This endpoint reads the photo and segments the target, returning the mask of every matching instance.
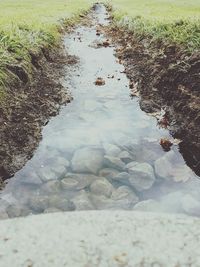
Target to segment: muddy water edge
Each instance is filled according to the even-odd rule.
[[[116,54],[120,61],[125,67],[125,71],[130,83],[131,94],[134,96],[137,90],[140,95],[140,105],[141,109],[148,113],[154,114],[163,109],[165,110],[165,125],[159,125],[168,128],[173,137],[180,139],[179,149],[188,165],[195,171],[197,175],[200,175],[200,85],[200,55],[199,50],[191,52],[176,44],[165,40],[153,41],[145,35],[143,38],[135,35],[133,31],[129,31],[126,26],[122,27],[116,24],[103,29],[107,32],[107,34],[118,47]]]
[[[67,61],[63,66],[59,82],[61,87],[65,89],[69,88],[74,98],[70,104],[61,108],[59,115],[54,118],[43,128],[41,141],[33,156],[22,169],[9,179],[1,192],[0,217],[3,218],[23,216],[33,214],[63,211],[105,209],[119,209],[184,213],[192,215],[200,215],[200,184],[199,177],[188,167],[181,154],[177,142],[170,134],[165,112],[156,104],[156,109],[152,109],[152,105],[147,104],[155,116],[148,115],[139,108],[146,102],[139,102],[137,82],[131,78],[131,98],[129,89],[130,83],[124,71],[129,75],[125,59],[123,62],[126,68],[121,64],[122,56],[118,60],[114,55],[116,51],[126,51],[119,47],[115,48],[106,36],[110,32],[109,15],[103,5],[96,5],[89,16],[91,22],[86,25],[79,25],[71,34],[67,34],[64,40],[65,48],[71,63],[70,69]],[[161,140],[170,140],[170,146],[166,148],[160,145]],[[158,117],[167,127],[158,127]],[[113,39],[116,34],[111,33]]]
[[[68,55],[67,51],[64,49],[63,40],[54,45],[56,46],[43,47],[38,51],[29,51],[31,60],[31,64],[28,71],[26,67],[26,63],[19,58],[13,65],[8,65],[7,68],[10,72],[10,76],[6,84],[5,95],[0,101],[0,185],[3,188],[3,181],[13,176],[32,156],[42,137],[41,131],[43,126],[47,124],[50,118],[58,114],[61,105],[71,102],[72,98],[71,93],[60,83],[60,78],[65,75],[66,65],[71,66],[78,62],[75,57]],[[69,32],[73,30],[75,21],[82,21],[87,24],[87,13],[84,12],[72,22],[66,21],[67,28],[63,25],[61,30]]]

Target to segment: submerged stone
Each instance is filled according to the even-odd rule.
[[[127,151],[123,151],[119,154],[119,158],[126,163],[128,163],[133,160],[133,158],[129,152]]]
[[[107,178],[112,179],[119,174],[119,171],[115,169],[109,168],[104,168],[106,169],[102,169],[99,173],[99,176],[102,177],[103,177]]]
[[[105,164],[106,165],[111,168],[113,168],[119,170],[124,170],[124,169],[126,165],[120,158],[111,156],[104,156],[105,162],[104,160]]]
[[[65,177],[63,182],[62,185],[64,186],[68,186],[66,185],[67,181],[66,179],[71,179],[71,184],[73,181],[74,186],[77,187],[74,189],[79,190],[81,190],[90,186],[92,182],[98,179],[99,179],[99,177],[91,174],[75,174],[71,173],[69,174]],[[77,181],[77,185],[75,186],[75,181]]]
[[[6,210],[7,214],[8,214],[9,218],[18,217],[21,215],[21,209],[18,205],[12,204],[14,205],[9,205]]]
[[[70,178],[65,178],[61,180],[61,185],[62,189],[67,190],[76,190],[79,184],[79,182],[75,179],[73,179],[69,177]]]
[[[73,171],[78,172],[86,172],[90,173],[97,174],[100,169],[102,168],[103,162],[103,154],[101,150],[90,148],[81,148],[76,151],[72,159],[72,167]]]
[[[48,209],[48,197],[46,196],[38,196],[36,197],[31,197],[29,200],[29,204],[30,208],[34,210],[34,211],[39,213],[43,212],[47,207]]]
[[[55,196],[50,196],[49,199],[49,208],[54,208],[64,211],[71,211],[75,210],[75,206],[73,202],[67,199],[63,198],[63,196],[59,195],[53,195]]]
[[[192,178],[194,178],[194,175],[192,171],[187,165],[183,164],[182,159],[183,158],[177,158],[177,156],[174,151],[169,151],[171,152],[168,152],[163,156],[157,160],[155,162],[155,172],[158,177],[165,179],[171,180],[175,182],[185,182]]]
[[[75,210],[80,210],[78,211],[87,210],[94,210],[94,207],[91,202],[89,198],[87,193],[83,190],[81,190],[79,195],[78,195],[74,198],[72,200],[75,206]]]
[[[61,187],[60,182],[61,181],[56,180],[53,180],[49,181],[45,183],[41,186],[41,190],[45,192],[50,194],[52,193],[56,193],[60,192]]]
[[[151,188],[155,181],[154,171],[151,165],[146,163],[136,163],[135,165],[130,168],[129,169],[130,178],[129,179],[130,184],[138,191],[140,191],[147,190]]]
[[[115,190],[112,194],[111,199],[115,201],[115,203],[114,205],[120,208],[127,209],[129,209],[139,201],[139,200],[138,196],[134,193],[132,189],[127,186],[120,186],[119,188]]]
[[[51,180],[53,180],[58,179],[57,175],[47,166],[43,168],[41,168],[38,172],[38,174],[42,181],[45,182]]]
[[[106,179],[102,177],[102,178],[99,179],[95,181],[91,184],[90,189],[93,194],[100,195],[104,195],[108,197],[110,197],[112,193],[112,192],[114,189],[111,183]]]
[[[113,209],[114,207],[114,201],[104,195],[99,195],[91,194],[91,196],[90,197],[93,204],[95,208],[96,209],[100,210],[107,209]]]
[[[119,173],[111,179],[115,180],[113,181],[118,181],[124,183],[129,183],[130,174],[126,172],[123,172]]]
[[[115,157],[119,155],[121,151],[121,150],[118,146],[111,144],[105,144],[103,145],[105,152],[105,153],[107,156],[111,156]]]

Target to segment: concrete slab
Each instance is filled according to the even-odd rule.
[[[196,266],[200,267],[200,220],[196,218],[188,217],[180,215],[173,215],[144,213],[128,211],[88,211],[84,212],[55,213],[1,221],[0,224],[0,266],[3,267],[35,267],[56,266],[60,267],[64,266],[73,267],[135,267],[145,267],[149,266],[154,267],[171,266],[169,267]]]

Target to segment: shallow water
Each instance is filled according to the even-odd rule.
[[[161,138],[172,138],[166,129],[160,129],[155,118],[141,111],[138,102],[138,98],[131,99],[129,95],[129,82],[124,73],[124,67],[120,65],[114,55],[115,47],[97,47],[97,44],[105,40],[105,36],[96,36],[96,28],[99,23],[104,24],[108,23],[106,12],[104,6],[96,6],[92,27],[80,26],[71,34],[66,36],[64,41],[67,52],[78,57],[79,61],[77,65],[70,68],[66,65],[66,77],[62,77],[62,83],[71,90],[75,100],[70,104],[62,108],[60,114],[54,118],[50,122],[43,130],[43,138],[33,158],[13,178],[9,180],[5,188],[1,193],[0,218],[23,216],[31,214],[61,211],[103,209],[120,209],[185,213],[193,215],[200,215],[200,183],[197,176],[187,166],[178,150],[178,146],[173,146],[170,152],[164,152],[159,143]],[[105,80],[105,86],[96,86],[95,81],[99,76]]]

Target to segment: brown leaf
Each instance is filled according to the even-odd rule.
[[[101,86],[105,85],[105,80],[102,78],[100,77],[99,76],[95,82],[96,87],[97,86]]]
[[[162,146],[163,150],[167,152],[170,151],[171,147],[173,144],[171,141],[165,138],[163,138],[162,140],[161,138],[160,145]]]

